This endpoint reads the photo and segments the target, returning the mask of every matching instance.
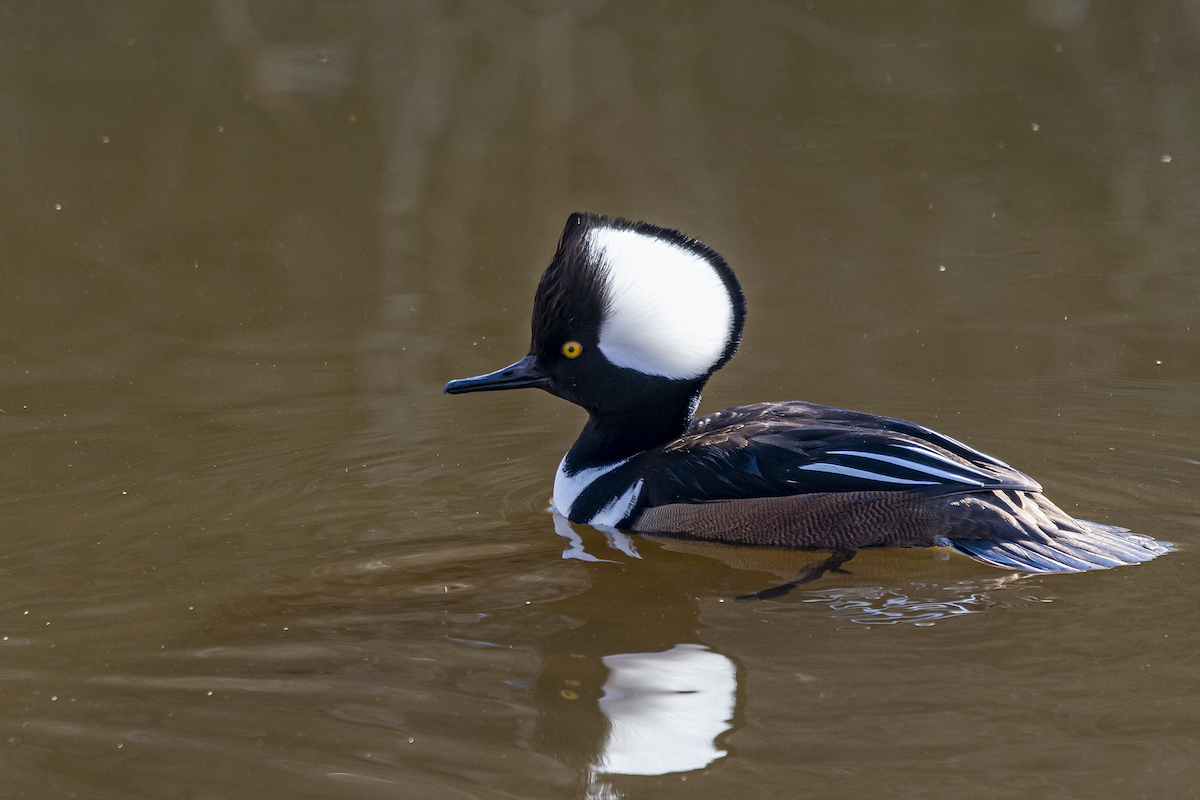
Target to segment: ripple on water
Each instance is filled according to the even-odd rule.
[[[959,616],[983,613],[996,608],[1009,607],[1027,602],[1051,602],[1026,595],[1018,597],[1011,595],[997,596],[997,592],[1010,587],[1020,577],[1008,575],[995,579],[979,581],[962,581],[942,586],[935,584],[913,583],[906,587],[890,587],[872,586],[805,591],[804,603],[826,604],[832,612],[832,618],[859,628],[903,624],[925,627]]]

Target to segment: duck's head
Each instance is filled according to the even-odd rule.
[[[534,300],[531,352],[523,359],[494,373],[448,382],[444,391],[450,394],[529,387],[538,387],[585,408],[593,418],[635,412],[682,399],[690,417],[706,380],[736,353],[745,320],[745,301],[737,279],[722,257],[704,244],[674,230],[591,214],[573,214],[567,223],[553,261],[542,276]]]

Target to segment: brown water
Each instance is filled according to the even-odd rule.
[[[6,797],[1186,798],[1200,781],[1200,574],[1193,556],[1200,511],[1200,18],[1187,2],[974,4],[479,2],[221,2],[0,3],[0,756]],[[568,212],[587,209],[683,228],[723,252],[740,275],[751,307],[743,351],[711,384],[701,411],[757,400],[799,398],[911,418],[963,439],[1033,474],[1067,510],[1178,543],[1179,552],[1142,566],[1084,575],[1020,577],[932,551],[864,553],[838,574],[777,600],[742,604],[732,598],[790,579],[813,557],[618,539],[556,523],[547,511],[553,468],[582,425],[582,411],[537,391],[443,398],[443,382],[502,366],[525,353],[532,291]],[[694,670],[694,694],[612,700],[632,665],[661,665],[666,652]],[[649,742],[631,748],[620,727],[661,700],[687,705],[651,714]],[[679,763],[628,775],[656,742]]]

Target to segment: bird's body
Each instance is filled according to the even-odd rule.
[[[589,422],[560,465],[554,480],[553,506],[575,523],[725,543],[844,551],[861,548],[949,546],[985,564],[1034,572],[1074,572],[1144,562],[1170,550],[1169,545],[1110,526],[1074,519],[1044,497],[1039,483],[1004,463],[930,429],[903,420],[795,401],[751,404],[692,419],[704,382],[737,351],[745,315],[744,297],[731,270],[714,250],[675,231],[591,215],[573,215],[536,293],[531,354],[504,370],[447,384],[447,393],[526,387],[544,388],[589,410]]]

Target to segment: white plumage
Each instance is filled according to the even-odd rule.
[[[599,348],[611,363],[647,374],[674,379],[694,379],[706,373],[722,357],[731,336],[734,313],[729,291],[712,265],[701,256],[669,242],[630,230],[600,227],[589,233],[589,246],[600,264],[609,302],[600,331]]]

